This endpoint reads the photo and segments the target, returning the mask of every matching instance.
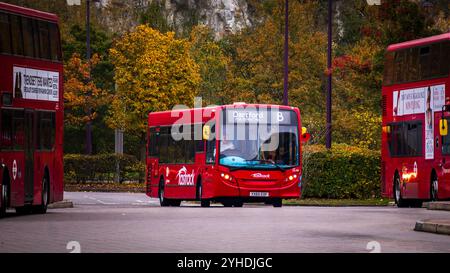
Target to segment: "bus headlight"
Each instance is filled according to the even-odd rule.
[[[228,182],[233,182],[233,177],[230,175],[226,173],[221,173],[221,178]]]

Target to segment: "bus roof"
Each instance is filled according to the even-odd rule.
[[[54,14],[36,10],[28,8],[18,6],[6,3],[0,2],[0,10],[5,11],[7,11],[18,14],[28,16],[35,18],[38,18],[50,21],[58,22],[58,17]]]
[[[290,106],[271,104],[255,104],[239,103],[235,103],[237,104],[218,105],[214,106],[210,106],[199,108],[191,108],[183,109],[169,110],[157,112],[150,112],[149,115],[159,113],[159,114],[164,113],[179,112],[196,110],[196,111],[200,110],[213,109],[219,109],[235,107],[249,107],[247,106],[254,107],[262,106],[269,107],[277,107],[281,109],[286,109],[291,110],[295,108],[296,107]]]
[[[450,32],[446,33],[429,37],[418,39],[400,43],[390,45],[387,50],[390,51],[394,51],[403,49],[408,48],[424,45],[433,43],[446,40],[450,40]]]

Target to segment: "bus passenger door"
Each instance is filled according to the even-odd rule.
[[[32,202],[34,198],[34,162],[35,140],[35,114],[33,110],[28,110],[28,108],[25,112],[25,139],[24,143],[25,163],[24,191],[25,195],[25,202]]]

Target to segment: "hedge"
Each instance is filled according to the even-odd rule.
[[[318,145],[313,145],[305,146],[303,157],[303,188],[302,197],[329,198],[355,198],[360,199],[380,197],[380,152],[341,144],[334,144],[329,152],[324,146]]]
[[[108,182],[113,181],[116,174],[116,163],[119,163],[119,181],[136,181],[143,182],[145,174],[145,164],[139,161],[135,156],[129,155],[106,154],[92,155],[70,154],[64,155],[64,172],[65,182],[91,182],[95,181],[102,182]]]

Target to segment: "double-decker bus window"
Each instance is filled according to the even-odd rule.
[[[384,80],[383,80],[385,85],[389,85],[393,83],[393,78],[394,60],[394,56],[395,56],[394,52],[387,52],[385,55],[384,74]]]
[[[390,153],[392,157],[411,156],[422,156],[422,122],[403,122],[403,123],[390,124],[390,132],[388,138]]]
[[[10,15],[11,28],[12,42],[12,50],[13,54],[18,55],[24,55],[23,44],[23,40],[21,22],[21,17],[16,15]]]
[[[45,59],[51,59],[50,52],[51,51],[50,46],[50,38],[48,26],[48,23],[43,21],[39,21],[38,23],[40,51],[40,58]]]
[[[35,42],[36,44],[36,39],[34,38],[33,23],[32,19],[23,16],[22,21],[22,31],[23,35],[24,51],[24,55],[30,57],[35,57],[39,54],[36,54],[36,49]]]
[[[425,46],[420,48],[419,53],[420,69],[421,75],[420,79],[426,79],[431,77],[432,73],[433,59],[432,61],[431,54],[431,50],[430,46]]]
[[[1,134],[0,147],[3,150],[11,150],[13,147],[13,128],[12,124],[13,116],[13,110],[9,110],[3,109],[1,115],[1,126],[0,130]]]
[[[448,133],[446,136],[442,136],[442,154],[445,155],[450,155],[450,136]]]
[[[394,72],[394,81],[397,82],[404,82],[405,78],[405,72],[408,69],[407,64],[405,61],[406,57],[406,51],[402,50],[395,53]]]
[[[39,134],[38,135],[38,149],[43,150],[52,150],[54,145],[55,135],[55,113],[53,112],[39,112],[38,115]]]
[[[384,77],[384,85],[387,86],[394,84],[398,84],[407,82],[411,82],[447,76],[449,74],[450,60],[450,42],[446,41],[424,46],[410,48],[393,52],[388,52],[385,54]]]
[[[443,76],[444,77],[449,75],[450,69],[450,41],[447,41],[441,44],[441,46],[440,55],[438,59],[440,69],[439,72],[439,76]]]
[[[12,54],[11,53],[11,39],[10,26],[9,17],[7,13],[1,12],[0,13],[0,53]]]
[[[51,56],[51,60],[56,61],[62,60],[61,59],[61,50],[59,42],[59,33],[57,25],[53,23],[49,23],[50,38]]]
[[[23,150],[24,146],[25,139],[25,135],[24,126],[25,126],[24,121],[24,111],[22,110],[14,110],[13,123],[13,138],[14,150]]]
[[[216,140],[215,138],[211,138],[206,141],[206,163],[209,164],[213,164],[215,163],[216,147]],[[211,135],[215,135],[215,124],[211,125],[210,133]]]
[[[406,61],[408,64],[409,69],[407,69],[405,73],[406,73],[405,80],[409,82],[414,81],[416,81],[420,79],[419,64],[418,59],[419,49],[417,48],[411,48],[406,50],[407,54],[406,55]]]

